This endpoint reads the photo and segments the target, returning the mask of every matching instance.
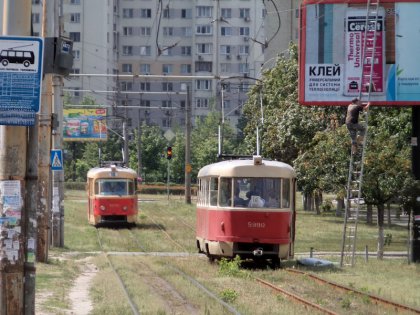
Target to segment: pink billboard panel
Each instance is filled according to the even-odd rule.
[[[384,9],[380,8],[377,19],[375,15],[369,16],[367,21],[366,9],[353,9],[347,10],[346,16],[345,45],[346,52],[345,73],[345,82],[344,95],[349,96],[358,96],[362,87],[362,92],[367,92],[370,82],[372,88],[371,93],[377,95],[384,95],[384,89],[385,42],[384,25]],[[365,29],[367,25],[368,29],[366,33]],[[366,45],[366,49],[364,51],[364,45]],[[371,69],[372,65],[373,58],[373,69]],[[365,33],[367,38],[365,40]]]

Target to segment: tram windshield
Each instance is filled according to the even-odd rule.
[[[223,177],[220,178],[219,201],[219,206],[226,207],[241,207],[264,208],[286,208],[290,207],[290,179],[280,178],[233,178]]]
[[[134,189],[134,180],[124,179],[98,179],[95,184],[95,194],[102,195],[116,195],[120,196],[127,195],[133,195],[135,190]]]

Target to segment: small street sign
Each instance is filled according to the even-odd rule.
[[[63,170],[63,159],[62,150],[51,150],[50,163],[51,161],[51,170],[55,171],[62,170]]]
[[[34,126],[35,122],[35,114],[39,112],[41,100],[42,66],[43,60],[43,39],[36,37],[22,37],[0,36],[0,125]]]

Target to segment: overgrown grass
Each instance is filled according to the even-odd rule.
[[[160,314],[170,313],[162,297],[147,284],[152,274],[163,278],[189,301],[193,301],[202,314],[222,314],[224,310],[196,288],[186,279],[172,271],[168,266],[173,265],[200,282],[222,299],[233,305],[243,314],[273,314],[273,310],[281,310],[280,314],[304,313],[306,310],[290,306],[288,299],[272,294],[271,290],[256,285],[252,278],[244,275],[251,274],[281,283],[285,277],[283,270],[259,269],[250,271],[241,269],[239,260],[223,261],[219,264],[210,264],[204,259],[196,257],[183,258],[119,257],[112,256],[111,260],[118,270],[141,313]],[[66,191],[65,212],[65,249],[51,249],[50,255],[65,254],[70,251],[89,252],[101,250],[96,236],[99,232],[105,251],[196,252],[195,239],[195,205],[186,205],[183,198],[171,196],[169,202],[166,196],[139,196],[148,202],[140,202],[139,222],[138,227],[130,230],[105,228],[96,229],[88,224],[86,215],[87,197],[84,191]],[[418,282],[420,271],[418,265],[408,265],[406,259],[380,261],[371,257],[368,262],[358,257],[355,268],[343,269],[312,270],[322,276],[335,281],[419,307],[420,295],[420,286]],[[295,252],[308,252],[312,246],[315,252],[322,251],[340,251],[343,220],[328,212],[320,216],[313,213],[303,211],[298,207],[296,226]],[[37,264],[37,292],[45,292],[54,288],[53,293],[46,301],[46,307],[56,314],[61,314],[55,308],[64,309],[68,308],[67,296],[72,281],[78,274],[77,264],[72,259],[64,261],[51,260],[49,264]],[[94,259],[99,269],[91,294],[95,304],[94,314],[132,314],[122,291],[104,256],[100,255]],[[360,222],[358,232],[358,250],[363,250],[366,244],[371,251],[376,251],[377,227]],[[384,250],[406,251],[407,232],[404,227],[393,226],[385,229],[385,234],[392,234],[392,241]],[[288,266],[296,266],[296,260],[282,264]],[[338,257],[325,257],[337,262]],[[323,298],[319,296],[319,302],[326,303]],[[398,288],[410,288],[410,290],[402,290]],[[347,302],[343,300],[343,310]]]

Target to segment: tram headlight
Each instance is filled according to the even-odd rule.
[[[105,211],[106,209],[107,208],[103,205],[102,205],[98,208],[102,211]]]

